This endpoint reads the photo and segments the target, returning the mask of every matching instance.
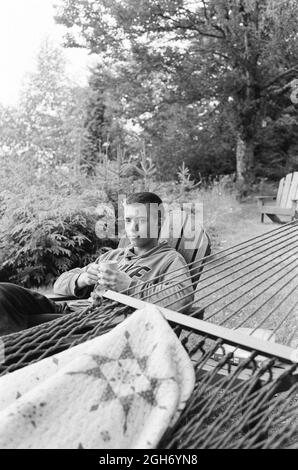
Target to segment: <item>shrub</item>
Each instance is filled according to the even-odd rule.
[[[9,275],[9,280],[27,287],[51,284],[61,273],[70,269],[83,266],[94,260],[95,256],[103,251],[104,247],[114,247],[116,242],[112,240],[100,240],[95,233],[96,214],[86,211],[76,210],[66,213],[48,212],[41,214],[20,210],[14,211],[5,229],[1,231],[1,248],[5,259],[2,264],[1,270],[5,270]]]

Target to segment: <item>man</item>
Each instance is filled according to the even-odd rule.
[[[124,208],[125,230],[130,243],[127,248],[112,250],[102,255],[92,263],[82,268],[76,268],[62,274],[56,281],[54,285],[54,294],[73,295],[80,299],[88,298],[96,285],[103,289],[111,289],[118,292],[122,292],[132,296],[176,310],[183,310],[184,306],[193,300],[193,290],[189,270],[183,257],[165,241],[159,243],[159,237],[163,215],[162,201],[156,194],[147,192],[133,194],[127,198]],[[41,295],[13,284],[0,283],[0,335],[11,333],[28,327],[28,316],[31,314],[61,312],[61,306]],[[116,271],[107,265],[107,261],[113,261],[117,263]]]
[[[189,270],[183,257],[166,242],[159,243],[159,236],[162,220],[163,207],[161,199],[154,193],[145,192],[132,195],[127,198],[124,208],[125,231],[130,243],[128,247],[113,250],[101,256],[94,262],[83,268],[76,268],[61,275],[54,285],[54,293],[65,295],[73,295],[79,298],[85,298],[89,296],[96,284],[100,283],[101,287],[114,290],[118,292],[125,292],[132,296],[140,298],[165,306],[170,305],[173,309],[183,308],[191,299],[193,292]],[[117,261],[118,269],[116,273],[109,267],[101,264],[107,261]]]

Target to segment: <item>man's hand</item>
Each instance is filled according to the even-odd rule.
[[[95,263],[91,263],[85,272],[81,273],[77,280],[77,286],[80,290],[81,289],[87,286],[94,285],[98,282],[99,278],[99,264]]]
[[[106,266],[100,266],[99,271],[99,281],[103,288],[110,289],[119,292],[126,290],[130,285],[133,279],[129,275],[124,272],[112,269]]]

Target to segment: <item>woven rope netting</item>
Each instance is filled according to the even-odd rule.
[[[171,323],[191,357],[196,371],[196,385],[190,401],[173,429],[169,429],[160,444],[160,448],[298,448],[298,400],[296,378],[296,365],[271,357],[263,358],[255,351],[250,351],[236,363],[237,350],[243,350],[243,344],[233,353],[226,350],[226,341]],[[298,287],[297,283],[298,267],[298,225],[297,221],[206,258],[203,272],[197,287],[195,298],[190,302],[191,314],[195,316],[204,311],[204,319],[233,329],[250,326],[252,334],[258,327],[270,329],[271,340],[275,336],[277,343],[290,344],[296,336],[297,326]],[[0,376],[8,373],[107,332],[133,312],[134,308],[109,300],[104,300],[101,305],[68,314],[61,318],[24,331],[3,337],[5,345],[5,362],[0,365]],[[173,274],[173,282],[179,282],[179,270]],[[166,304],[167,292],[165,287],[163,304],[170,308],[172,304]],[[141,294],[146,301],[146,293],[144,288]]]

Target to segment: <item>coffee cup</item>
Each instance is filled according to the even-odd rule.
[[[98,271],[99,273],[97,286],[96,284],[95,289],[95,296],[103,294],[107,289],[107,287],[104,287],[101,281],[101,270],[104,269],[108,268],[114,273],[110,275],[112,282],[112,279],[116,273],[118,269],[118,263],[115,261],[103,261],[98,264]]]

